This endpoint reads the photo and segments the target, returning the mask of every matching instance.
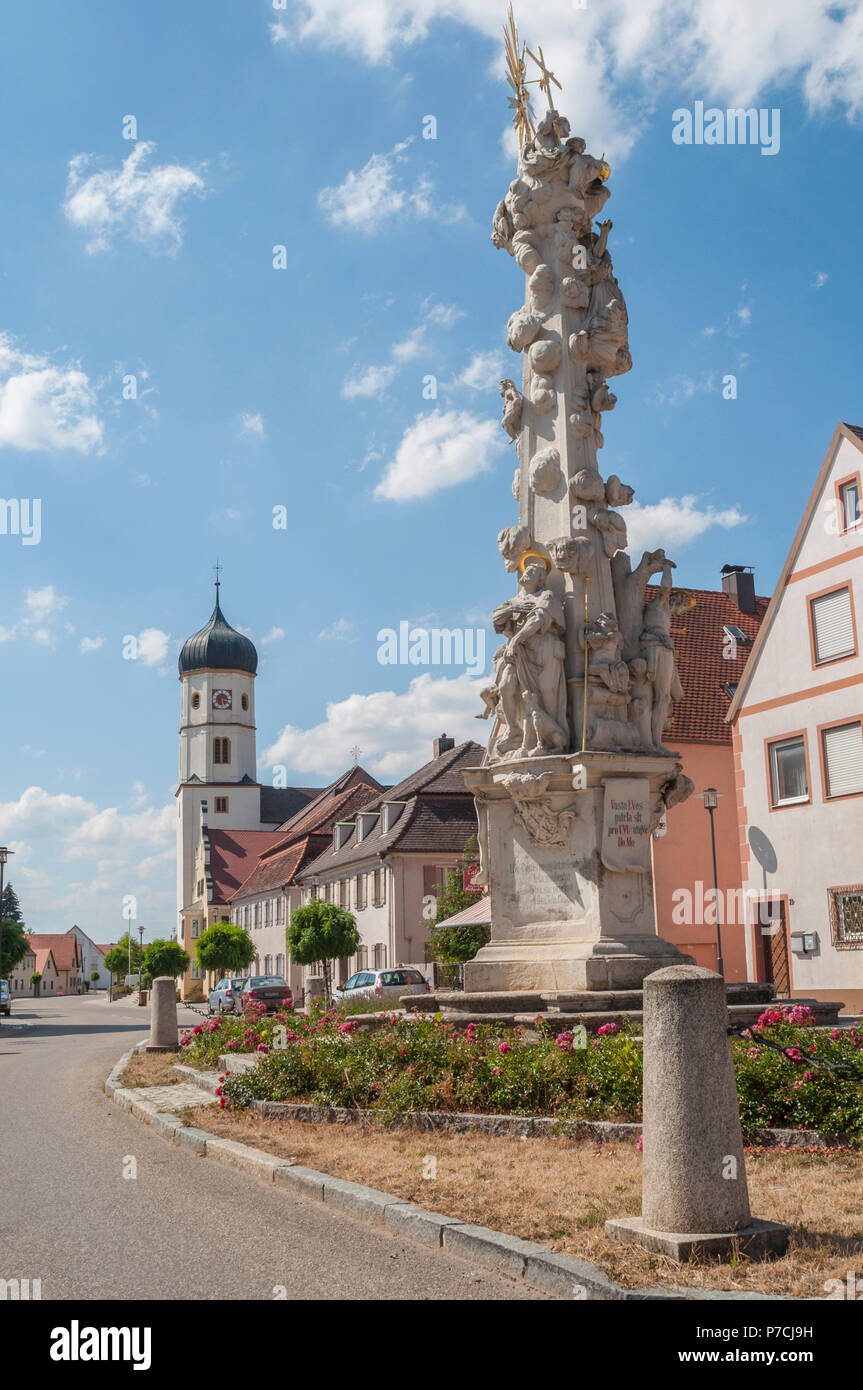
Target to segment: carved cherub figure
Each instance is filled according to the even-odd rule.
[[[520,433],[523,408],[523,398],[515,384],[511,379],[503,379],[500,383],[500,393],[503,399],[503,412],[502,425],[511,440],[515,441]]]

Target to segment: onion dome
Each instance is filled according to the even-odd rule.
[[[178,667],[181,675],[197,670],[239,670],[255,676],[257,669],[257,650],[250,639],[230,626],[220,608],[217,585],[216,605],[208,622],[202,629],[187,639],[180,653]]]

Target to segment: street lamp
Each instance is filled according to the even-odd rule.
[[[144,925],[138,927],[139,932],[140,942],[139,971],[139,1006],[143,1006],[143,1001],[141,992],[142,988],[142,975],[143,953],[143,943]]]
[[[4,846],[0,846],[0,955],[2,955],[2,933],[3,911],[4,877],[5,867],[8,857],[15,852]]]
[[[717,973],[724,978],[724,968],[721,939],[721,910],[718,883],[714,814],[718,806],[718,800],[721,795],[715,788],[706,788],[701,795],[709,815],[714,886],[715,894]]]

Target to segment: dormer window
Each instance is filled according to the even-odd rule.
[[[334,852],[339,850],[347,841],[355,828],[354,822],[348,821],[341,821],[334,824],[333,835],[333,848]]]
[[[381,811],[381,830],[384,835],[394,826],[400,817],[407,803],[402,801],[385,801],[382,806]]]
[[[749,642],[747,637],[740,627],[734,624],[726,624],[723,629],[724,633],[737,645],[745,645]]]
[[[375,811],[373,812],[358,812],[356,824],[357,829],[356,838],[357,844],[371,834],[378,820],[379,813]]]

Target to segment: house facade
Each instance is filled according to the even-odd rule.
[[[689,600],[678,607],[672,622],[676,659],[685,698],[674,706],[663,738],[668,747],[680,753],[684,772],[694,782],[695,794],[666,813],[652,840],[656,924],[659,935],[695,959],[699,967],[717,969],[717,915],[719,920],[725,978],[732,983],[749,979],[740,898],[739,823],[731,726],[727,721],[728,711],[754,646],[769,600],[755,595],[755,580],[748,566],[723,566],[721,590],[674,589]],[[717,906],[714,888],[710,818],[700,794],[709,787],[720,793],[714,819],[720,901]]]
[[[105,966],[105,950],[96,943],[76,924],[68,930],[67,935],[74,934],[81,951],[82,963],[82,976],[84,981],[89,982],[90,989],[104,989],[109,987],[111,983],[110,973]],[[98,980],[90,982],[90,977],[94,971],[98,971]]]
[[[460,866],[466,843],[478,831],[473,798],[464,785],[463,768],[480,766],[485,751],[471,740],[458,746],[444,735],[434,741],[434,757],[425,766],[360,809],[335,821],[329,846],[297,876],[304,903],[320,898],[348,909],[355,917],[361,941],[356,956],[338,962],[333,979],[340,984],[356,970],[401,965],[413,967],[430,976],[425,944],[434,916],[434,899],[449,870]]]
[[[62,934],[29,934],[29,952],[9,976],[12,997],[35,996],[36,990],[30,978],[34,972],[42,976],[39,987],[40,997],[84,993],[84,970],[82,949],[73,933]]]
[[[863,522],[861,518],[861,474],[863,470],[863,428],[838,424],[727,717],[732,728],[739,827],[739,877],[748,906],[744,940],[749,978],[774,982],[780,992],[844,1002],[851,1012],[863,1011],[863,657],[859,624],[863,606]]]

